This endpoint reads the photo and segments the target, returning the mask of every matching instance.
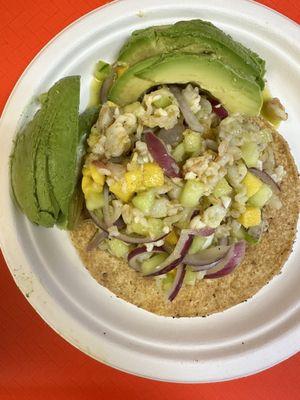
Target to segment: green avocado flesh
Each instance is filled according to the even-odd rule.
[[[84,152],[84,141],[89,130],[97,118],[99,109],[88,110],[79,117],[80,76],[71,76],[62,79],[55,84],[44,97],[40,108],[33,118],[17,136],[13,152],[11,156],[11,181],[12,193],[17,204],[23,213],[34,223],[47,227],[51,227],[55,224],[68,229],[73,226],[81,210],[83,202],[81,198],[81,193],[78,189],[78,182],[81,158]]]
[[[263,78],[265,71],[265,63],[258,55],[246,48],[209,22],[200,20],[192,20],[190,21],[181,21],[173,25],[147,28],[146,29],[133,32],[130,38],[120,51],[118,60],[131,66],[144,59],[165,53],[173,53],[178,52],[182,53],[207,54],[214,56],[223,63],[228,65],[240,75],[248,79],[256,81],[263,90],[264,82]]]
[[[238,112],[250,115],[258,115],[262,105],[262,94],[259,85],[253,81],[247,79],[238,75],[228,65],[224,64],[216,58],[209,55],[201,55],[176,53],[153,57],[136,64],[130,68],[115,82],[110,91],[109,96],[110,100],[122,106],[137,101],[144,92],[154,86],[161,84],[185,84],[191,82],[197,84],[204,90],[208,91],[221,102],[228,111],[232,113]]]

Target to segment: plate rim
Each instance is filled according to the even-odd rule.
[[[9,255],[7,249],[1,244],[5,242],[4,237],[4,230],[0,229],[0,240],[2,252],[9,270],[17,286],[35,310],[46,323],[63,338],[83,352],[87,354],[98,361],[122,371],[131,373],[135,375],[151,379],[173,382],[180,382],[179,380],[172,380],[160,379],[157,377],[145,375],[121,368],[117,365],[104,361],[106,360],[94,355],[81,345],[75,342],[75,339],[70,336],[65,332],[61,332],[60,328],[54,325],[56,324],[44,314],[44,307],[40,308],[40,295],[35,295],[29,298],[26,295],[23,284],[14,272],[10,262],[11,255]],[[37,59],[46,51],[48,47],[67,31],[92,14],[100,12],[104,9],[116,5],[117,3],[134,2],[134,0],[116,0],[105,4],[83,15],[64,28],[49,41],[35,56],[25,69],[19,78],[14,87],[3,109],[0,121],[0,130],[7,113],[20,84],[26,75],[27,71],[32,67]],[[198,382],[213,382],[229,380],[251,375],[257,373],[285,360],[297,352],[300,349],[298,348],[277,361],[265,366],[260,369],[251,371],[248,373],[221,379],[190,381],[185,380],[181,382],[189,383]],[[265,9],[270,13],[277,15],[277,17],[284,18],[286,22],[293,24],[293,27],[299,28],[296,22],[265,5],[259,4],[252,0],[239,0],[240,3],[252,3],[254,7],[261,7]],[[38,280],[32,284],[36,285],[35,291],[39,290],[47,296],[45,288]],[[300,323],[299,325],[298,331],[300,334]],[[54,302],[55,306],[59,306],[55,301]],[[173,0],[174,4],[177,0]]]

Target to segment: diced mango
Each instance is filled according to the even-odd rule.
[[[261,210],[257,207],[248,206],[247,205],[246,210],[238,219],[239,222],[246,228],[259,225],[261,221]]]
[[[176,245],[177,241],[178,241],[178,237],[175,231],[173,230],[165,237],[165,240],[168,244],[172,245]]]
[[[154,163],[145,163],[143,166],[143,182],[144,186],[148,188],[153,187],[159,187],[163,185],[164,183],[164,174],[162,168],[158,165]]]
[[[251,173],[249,172],[248,171],[245,177],[242,182],[246,187],[247,189],[247,197],[249,198],[258,192],[261,187],[263,183],[261,180]]]
[[[126,190],[133,193],[134,192],[141,188],[141,187],[143,183],[143,173],[141,168],[138,168],[136,169],[125,173],[125,180],[127,188]]]
[[[105,176],[99,173],[98,169],[93,165],[91,165],[90,168],[90,173],[92,178],[96,183],[102,185],[103,187],[105,180]]]
[[[126,203],[127,202],[131,199],[134,193],[134,192],[128,189],[127,184],[125,180],[121,180],[123,181],[117,181],[113,183],[113,184],[109,186],[109,190],[113,193],[121,200]]]

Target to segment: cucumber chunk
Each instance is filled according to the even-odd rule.
[[[255,207],[262,208],[267,202],[271,197],[273,193],[269,186],[268,186],[265,184],[263,184],[256,194],[255,194],[251,197],[248,200],[248,204],[249,204]]]
[[[213,194],[214,196],[218,198],[223,196],[227,196],[231,193],[232,189],[225,178],[222,178],[217,184],[214,189]]]
[[[172,152],[172,155],[176,162],[180,162],[184,161],[185,157],[185,147],[183,142],[177,145]]]
[[[184,138],[183,142],[185,150],[188,153],[198,153],[202,150],[203,146],[203,140],[200,134],[189,129],[188,129],[183,133],[184,137]]]
[[[115,238],[112,238],[108,240],[109,251],[110,249],[111,254],[119,258],[123,258],[127,257],[129,249],[129,247],[127,244],[120,240]]]
[[[155,197],[153,191],[149,190],[151,191],[146,191],[142,192],[135,196],[132,200],[133,205],[140,210],[146,214],[148,214],[151,210],[152,206],[153,208]]]
[[[157,254],[146,260],[142,262],[141,266],[141,270],[143,274],[147,274],[155,271],[156,267],[162,263],[168,256],[168,254],[160,253],[162,254]]]
[[[205,189],[205,185],[202,183],[198,181],[193,179],[194,180],[190,180],[186,181],[185,186],[184,186],[180,196],[180,203],[185,207],[194,207],[198,205],[199,201],[203,194]]]
[[[242,157],[246,164],[248,168],[255,167],[256,167],[258,162],[260,153],[257,144],[253,142],[247,142],[241,146]]]

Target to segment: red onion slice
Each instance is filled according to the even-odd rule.
[[[180,264],[177,268],[176,275],[174,281],[170,290],[168,294],[168,299],[169,301],[173,301],[179,292],[182,286],[186,272],[186,266],[182,264]]]
[[[109,90],[112,85],[114,80],[115,73],[116,72],[112,71],[103,82],[100,91],[100,100],[103,105],[107,100]]]
[[[271,176],[264,171],[262,171],[256,168],[249,168],[248,170],[253,174],[263,181],[266,185],[270,186],[272,190],[275,194],[279,194],[281,190],[280,187],[274,180]]]
[[[95,249],[102,241],[108,237],[108,236],[107,232],[103,231],[99,231],[95,233],[95,234],[86,247],[86,251],[89,252]]]
[[[213,112],[217,115],[218,115],[221,120],[226,118],[228,116],[228,112],[222,105],[219,100],[214,99],[210,98],[209,101],[211,103]]]
[[[194,254],[187,254],[184,259],[184,263],[193,266],[202,266],[211,265],[212,263],[216,263],[215,264],[225,257],[228,252],[230,248],[230,246],[218,246],[210,248],[203,250],[202,250]],[[200,270],[205,270],[205,268],[204,268]],[[199,270],[201,269],[196,269]]]
[[[187,253],[192,243],[193,237],[188,230],[182,230],[178,241],[172,253],[160,264],[159,268],[155,271],[145,275],[146,276],[156,276],[164,274],[172,270],[180,264]]]
[[[123,241],[126,243],[131,244],[140,244],[151,243],[156,242],[164,238],[168,234],[165,234],[159,237],[154,238],[146,237],[142,237],[132,236],[125,234],[121,233],[117,233],[116,235],[112,234],[111,236]]]
[[[174,145],[175,145],[182,141],[183,135],[182,135],[185,128],[182,119],[178,121],[178,122],[173,128],[169,129],[165,129],[163,128],[158,131],[157,135],[165,144]]]
[[[235,243],[232,247],[232,251],[229,251],[227,256],[226,257],[226,261],[224,266],[224,261],[220,263],[222,263],[222,268],[218,271],[216,272],[210,271],[210,273],[205,275],[204,278],[207,279],[212,279],[222,277],[231,273],[240,263],[244,257],[245,253],[246,246],[244,241],[242,241]]]
[[[167,176],[172,177],[180,177],[180,169],[173,158],[169,155],[167,150],[163,142],[151,131],[147,131],[145,134],[145,140],[149,151],[153,158],[160,166],[164,171]]]
[[[146,246],[142,246],[136,248],[129,253],[127,259],[130,267],[137,271],[140,271],[140,263],[154,254],[161,253],[165,253],[165,252],[162,247],[157,247],[155,246],[149,253],[147,250]]]
[[[98,228],[99,228],[107,233],[108,233],[107,227],[104,222],[99,219],[94,213],[88,210],[87,210],[89,215],[91,219]]]
[[[197,132],[201,133],[205,130],[204,129],[201,123],[200,123],[182,94],[180,89],[176,86],[169,86],[169,88],[172,94],[173,94],[177,101],[181,112],[186,122],[190,129]]]
[[[105,183],[103,191],[104,202],[103,211],[104,222],[107,228],[111,227],[113,225],[113,221],[111,215],[110,216],[109,203],[109,190],[107,185]]]

